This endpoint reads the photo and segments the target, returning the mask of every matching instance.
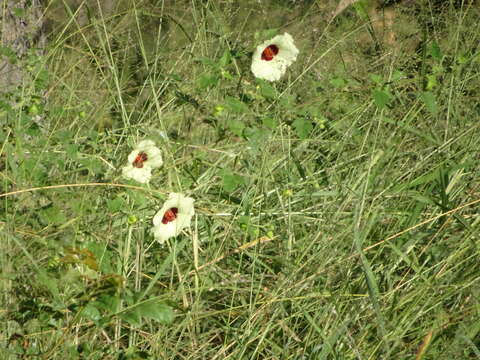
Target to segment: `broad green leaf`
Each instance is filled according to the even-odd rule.
[[[249,111],[249,109],[247,105],[241,101],[235,98],[228,96],[226,98],[225,107],[232,112],[237,113],[245,113]]]
[[[80,315],[92,321],[96,322],[100,320],[102,316],[98,308],[92,303],[88,303],[82,310]]]
[[[236,135],[240,137],[243,133],[243,129],[245,128],[245,125],[240,121],[236,119],[230,119],[228,122],[228,127],[231,132]]]
[[[0,55],[6,56],[9,60],[9,62],[13,64],[16,63],[17,59],[16,53],[10,48],[5,46],[1,46],[0,44]]]
[[[244,177],[234,174],[229,170],[228,169],[224,169],[222,173],[223,189],[227,192],[232,192],[240,186],[246,183]]]
[[[23,8],[13,8],[13,14],[14,12],[15,16],[20,17],[24,17],[25,15],[25,9]]]
[[[266,127],[272,130],[276,129],[278,125],[278,120],[272,117],[267,117],[262,119],[262,124]]]
[[[383,77],[381,75],[375,74],[371,74],[370,76],[371,80],[377,84],[382,84],[383,82]]]
[[[127,311],[123,312],[119,315],[121,319],[129,323],[134,326],[140,326],[141,324],[141,317],[140,313],[137,308],[137,307],[134,308]]]
[[[96,158],[88,157],[90,158],[83,158],[78,160],[79,163],[86,167],[89,171],[91,175],[93,175],[100,174],[104,172],[104,165],[102,161]]]
[[[113,213],[118,211],[124,207],[125,206],[125,202],[123,198],[119,197],[116,198],[107,200],[107,207],[109,211]]]
[[[56,206],[52,206],[45,208],[41,209],[38,213],[43,222],[47,224],[60,225],[66,223],[67,220],[61,209]]]
[[[78,159],[79,145],[77,144],[64,144],[64,146],[66,153],[69,159],[76,160]]]
[[[128,190],[127,192],[130,199],[133,201],[134,205],[140,207],[145,206],[150,203],[149,199],[143,192],[139,191]]]
[[[313,128],[312,122],[306,119],[302,118],[297,118],[292,124],[298,137],[302,139],[306,139],[309,135]]]
[[[275,88],[271,85],[265,81],[259,81],[260,91],[262,96],[268,99],[270,99],[275,98],[277,94]]]
[[[391,95],[388,91],[378,89],[374,89],[372,93],[372,94],[374,101],[378,108],[382,109],[386,107],[391,100],[392,96]]]
[[[359,17],[366,20],[369,19],[368,11],[370,4],[370,0],[359,0],[355,2],[354,3],[353,5]]]
[[[270,131],[264,128],[253,127],[249,127],[244,130],[244,134],[253,148],[258,150],[259,149],[263,151],[264,151],[266,142],[267,142],[270,134]]]
[[[155,300],[149,300],[140,304],[136,307],[139,314],[144,317],[157,321],[162,324],[167,325],[172,323],[174,318],[174,313],[171,307],[162,302]]]
[[[426,89],[430,91],[431,90],[435,88],[438,84],[436,75],[432,74],[429,74],[425,77],[427,77],[427,84]]]
[[[52,295],[55,299],[59,299],[60,294],[58,289],[57,280],[54,278],[50,277],[46,271],[40,268],[37,274],[37,279],[39,283],[48,289],[48,290]]]
[[[330,84],[335,87],[335,88],[340,89],[346,86],[347,84],[347,82],[342,78],[337,77],[330,80]]]
[[[108,313],[115,313],[117,310],[120,303],[120,299],[118,296],[114,296],[105,294],[101,294],[97,299],[95,302],[95,306],[106,311]]]
[[[426,91],[428,92],[423,92],[421,95],[421,97],[427,109],[430,113],[435,114],[438,112],[438,106],[434,95],[432,92]]]
[[[396,81],[402,79],[406,77],[405,73],[401,71],[397,70],[395,70],[392,75],[391,78],[392,81]]]
[[[220,67],[224,67],[228,65],[231,61],[231,55],[229,50],[225,50],[221,58],[220,58],[218,63]]]
[[[219,78],[218,77],[216,74],[212,73],[206,73],[201,75],[198,82],[200,89],[205,89],[212,86],[216,86],[218,83]]]

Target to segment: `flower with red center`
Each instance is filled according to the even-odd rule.
[[[179,235],[182,230],[190,226],[191,220],[194,214],[194,199],[179,193],[171,193],[161,209],[156,214],[153,219],[153,232],[155,239],[162,244],[169,238]]]
[[[263,51],[261,55],[261,59],[266,61],[270,61],[278,54],[279,50],[278,46],[277,46],[273,44],[268,46],[263,50]]]
[[[144,164],[144,162],[148,160],[148,155],[144,152],[139,152],[132,163],[132,166],[138,168],[143,168]]]
[[[258,46],[255,51],[252,59],[251,70],[257,78],[273,81],[279,80],[285,73],[288,66],[289,66],[295,61],[299,51],[296,47],[290,34],[286,33],[282,35],[278,35]]]
[[[150,181],[152,169],[160,167],[163,163],[160,150],[156,147],[154,142],[150,140],[144,140],[137,144],[136,148],[128,155],[128,165],[122,168],[122,173],[125,178],[133,179],[141,183],[147,183]]]
[[[162,224],[167,224],[170,222],[175,220],[177,216],[176,216],[178,212],[178,208],[174,207],[169,209],[164,213],[164,214],[162,218]]]

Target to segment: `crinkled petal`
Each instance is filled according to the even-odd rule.
[[[128,155],[128,162],[127,166],[123,167],[122,172],[123,176],[127,178],[132,179],[141,183],[148,183],[151,178],[152,169],[162,166],[163,162],[160,149],[156,147],[154,142],[150,140],[143,140],[137,144],[136,148]],[[147,160],[143,161],[143,166],[140,168],[133,166],[133,163],[137,157],[142,152],[147,155]]]
[[[163,161],[160,149],[159,150],[157,147],[153,147],[145,151],[147,155],[148,159],[147,161],[149,166],[153,168],[157,168],[162,166],[163,165]]]
[[[182,230],[190,226],[192,218],[194,214],[194,198],[186,197],[182,194],[176,193],[171,193],[169,197],[162,207],[153,218],[153,223],[154,225],[153,232],[155,239],[161,243],[162,243],[167,239],[179,235]],[[175,220],[171,221],[166,224],[161,223],[166,212],[172,208],[177,208],[178,210]]]
[[[155,143],[151,140],[142,140],[137,144],[135,148],[140,151],[146,151],[153,147],[155,147]]]
[[[290,34],[286,33],[285,34],[276,36],[270,40],[266,41],[257,47],[253,55],[251,67],[251,71],[256,77],[270,81],[275,81],[280,79],[285,74],[287,67],[291,65],[296,59],[299,51],[296,47]],[[269,45],[276,45],[279,51],[272,60],[268,61],[262,59],[262,53]]]
[[[133,166],[131,164],[122,168],[122,174],[125,178],[134,180],[141,183],[147,183],[150,181],[151,175],[151,167],[147,166],[145,166],[142,168],[137,168]]]

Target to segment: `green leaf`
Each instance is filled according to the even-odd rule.
[[[340,89],[346,86],[347,84],[347,82],[342,78],[337,77],[330,80],[330,84],[334,87],[338,89]]]
[[[145,206],[150,203],[149,198],[143,193],[139,191],[135,191],[129,190],[127,192],[129,197],[136,207],[141,207]]]
[[[229,50],[225,50],[221,58],[220,58],[218,63],[220,67],[224,67],[228,65],[231,61],[231,55]]]
[[[278,125],[278,123],[277,119],[268,117],[262,119],[262,124],[266,127],[272,130],[276,129]]]
[[[289,111],[296,106],[296,98],[294,95],[290,94],[284,94],[279,98],[278,102],[280,106],[288,110]]]
[[[244,130],[244,135],[248,140],[252,148],[252,149],[264,151],[265,147],[265,145],[268,141],[269,135],[270,137],[270,131],[266,129],[262,128],[254,127],[249,127]]]
[[[430,113],[435,114],[438,112],[438,107],[434,94],[431,92],[428,91],[426,92],[421,93],[421,97],[427,109]]]
[[[429,48],[429,53],[432,57],[433,58],[437,60],[441,60],[443,56],[443,55],[440,48],[438,44],[435,40],[433,40]]]
[[[245,126],[241,121],[234,119],[229,119],[228,123],[228,127],[231,132],[236,135],[240,137],[243,133],[243,128],[244,130]]]
[[[92,303],[88,303],[83,309],[81,312],[81,316],[85,317],[86,318],[95,322],[99,321],[102,317],[100,312],[98,308]]]
[[[115,313],[117,310],[120,303],[120,298],[117,296],[113,296],[105,294],[101,294],[95,302],[95,305],[99,308],[104,310],[108,313]]]
[[[246,104],[235,98],[227,96],[226,99],[225,107],[232,112],[237,113],[246,113],[250,110]]]
[[[49,78],[49,74],[48,71],[42,68],[36,73],[35,78],[35,85],[38,90],[44,89],[48,87]]]
[[[39,215],[41,220],[46,224],[60,225],[66,223],[67,220],[61,209],[56,206],[49,206],[51,207],[44,208],[39,211]]]
[[[392,81],[396,81],[402,79],[406,77],[405,73],[401,71],[397,70],[395,70],[392,75],[391,78]]]
[[[21,8],[13,8],[13,12],[15,16],[20,17],[24,17],[25,15],[25,9]]]
[[[66,145],[72,143],[72,139],[74,138],[75,134],[70,130],[60,130],[55,134],[55,138],[60,142]],[[64,109],[62,108],[55,108],[57,109],[52,110],[57,113],[58,111],[58,116],[64,116]]]
[[[391,100],[392,99],[392,95],[387,91],[382,90],[378,89],[374,89],[372,93],[373,98],[375,103],[379,109],[382,109],[386,107]]]
[[[168,77],[175,81],[182,81],[182,77],[179,74],[173,73],[168,76]]]
[[[48,290],[56,300],[59,299],[60,295],[57,283],[57,279],[50,277],[46,271],[42,269],[38,269],[37,279],[39,283],[48,289]]]
[[[238,222],[240,229],[247,234],[254,237],[258,236],[259,232],[258,226],[255,226],[255,224],[252,220],[250,216],[249,216],[244,215],[239,217]]]
[[[101,273],[106,274],[112,274],[115,270],[112,264],[112,258],[116,258],[116,257],[109,248],[106,244],[102,243],[93,242],[89,242],[85,244],[87,249],[93,253],[96,260],[97,258],[99,268]]]
[[[125,202],[122,197],[117,197],[117,198],[109,200],[107,200],[107,206],[108,210],[112,213],[116,212],[123,208],[125,206]]]
[[[120,318],[134,326],[141,326],[142,320],[141,322],[141,317],[140,313],[137,308],[136,306],[135,308],[131,309],[120,314]]]
[[[215,62],[211,59],[204,57],[200,57],[202,58],[197,58],[196,61],[198,61],[202,63],[203,65],[211,67],[216,68],[217,66],[216,62]]]
[[[219,78],[218,77],[216,74],[212,73],[206,73],[201,75],[198,82],[200,89],[205,89],[212,86],[216,86],[218,83]]]
[[[100,174],[104,172],[103,166],[104,168],[104,166],[103,162],[99,159],[95,158],[83,158],[78,160],[79,163],[88,169],[89,173],[92,175]]]
[[[6,56],[11,64],[15,64],[17,60],[17,58],[16,53],[10,48],[5,46],[1,46],[0,44],[0,55]]]
[[[139,314],[144,317],[157,321],[162,324],[167,325],[172,323],[174,318],[174,314],[172,308],[166,304],[157,300],[149,300],[140,304],[136,307]]]
[[[223,183],[223,189],[227,192],[232,192],[240,186],[245,184],[245,180],[244,177],[234,174],[228,169],[224,169],[221,175]]]
[[[438,84],[436,75],[432,74],[427,74],[427,83],[426,88],[427,90],[431,90],[435,88]]]
[[[353,5],[356,11],[358,16],[363,19],[367,20],[369,19],[368,10],[370,1],[368,0],[358,0],[360,1],[356,1]]]
[[[383,77],[381,75],[375,74],[371,74],[370,76],[371,80],[377,84],[382,84],[383,82]]]
[[[313,128],[312,122],[303,118],[297,118],[292,124],[298,137],[302,139],[306,139],[309,135]]]
[[[64,146],[66,153],[69,159],[76,160],[78,159],[79,145],[77,144],[64,144]]]
[[[260,92],[262,96],[268,99],[272,99],[276,97],[277,95],[277,93],[274,87],[265,81],[260,81],[259,79]]]

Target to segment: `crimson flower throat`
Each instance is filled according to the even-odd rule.
[[[148,157],[146,153],[144,152],[140,152],[136,157],[132,163],[132,167],[133,166],[137,168],[143,168],[144,164],[144,162],[148,160]]]
[[[261,55],[261,59],[267,61],[271,61],[279,52],[279,47],[273,44],[271,45],[270,45],[264,49]]]
[[[178,208],[174,207],[169,209],[164,213],[162,220],[163,225],[164,224],[168,224],[168,223],[173,221],[177,218]]]

